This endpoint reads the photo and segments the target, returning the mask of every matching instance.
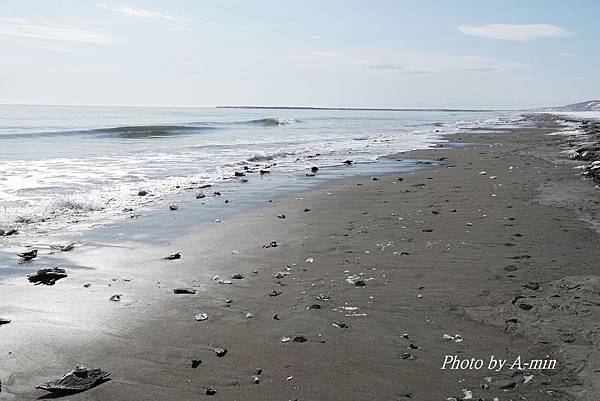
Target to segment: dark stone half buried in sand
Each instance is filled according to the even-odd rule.
[[[0,326],[3,325],[11,323],[11,320],[6,318],[1,318],[0,316]]]
[[[165,260],[176,260],[181,258],[182,257],[181,253],[177,252],[178,253],[175,253],[166,257],[165,256]]]
[[[27,276],[28,280],[36,285],[42,284],[49,285],[54,285],[56,281],[57,281],[68,276],[66,273],[65,269],[55,267],[53,268],[48,268],[39,270],[35,273],[30,274]]]
[[[196,289],[192,288],[177,288],[173,290],[174,294],[194,294],[196,293]]]
[[[31,260],[37,257],[38,250],[37,249],[33,249],[33,250],[25,252],[19,253],[17,253],[17,257],[18,256],[27,261],[27,260]]]
[[[6,229],[0,228],[0,236],[9,236],[13,235],[18,234],[18,230],[13,228],[8,228]]]
[[[88,390],[108,380],[110,373],[107,372],[100,369],[89,369],[84,366],[77,366],[76,368],[62,377],[62,378],[55,381],[48,382],[37,387],[37,388],[52,392],[61,393],[74,393]]]
[[[219,357],[222,357],[226,355],[228,351],[227,349],[221,348],[215,348],[214,350],[215,354]]]

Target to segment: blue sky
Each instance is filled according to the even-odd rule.
[[[0,103],[145,105],[207,106],[228,104],[393,107],[459,107],[504,108],[557,105],[600,97],[600,56],[598,52],[600,1],[357,1],[185,0],[159,1],[125,0],[116,2],[77,0],[3,0],[0,12]]]

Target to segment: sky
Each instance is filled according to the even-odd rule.
[[[175,106],[264,105],[351,107],[394,107],[511,108],[552,106],[600,98],[600,54],[598,50],[600,1],[456,0],[452,1],[330,0],[326,1],[256,0],[127,0],[111,2],[88,0],[3,0],[0,9],[0,104],[69,104]]]

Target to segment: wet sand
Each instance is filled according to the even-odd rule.
[[[600,277],[598,273],[597,190],[573,169],[578,163],[558,155],[557,138],[545,135],[552,129],[521,129],[503,133],[484,131],[452,138],[458,142],[479,144],[399,154],[397,158],[439,159],[439,164],[418,172],[337,181],[326,187],[276,199],[259,208],[194,231],[163,246],[145,248],[86,246],[60,256],[81,267],[53,286],[34,286],[19,277],[0,282],[0,315],[13,321],[1,327],[0,358],[1,400],[36,399],[47,394],[34,386],[59,377],[79,363],[109,370],[112,380],[88,391],[65,398],[71,400],[221,399],[226,400],[435,400],[460,399],[595,400],[600,388],[597,323],[600,312]],[[556,370],[487,370],[491,355],[507,360],[556,359]],[[441,370],[446,355],[486,360],[484,369]],[[175,295],[173,288],[196,287],[195,295]],[[179,251],[183,257],[169,262],[162,258]],[[207,312],[208,320],[196,322],[194,315]],[[227,348],[227,355],[218,358],[214,348]],[[114,294],[123,294],[119,303],[108,299]],[[220,285],[214,274],[233,283]],[[205,395],[208,387],[216,389],[216,395]],[[239,272],[244,279],[229,278]],[[192,360],[203,361],[192,369]],[[278,246],[263,247],[275,240]],[[303,335],[305,342],[293,341]]]

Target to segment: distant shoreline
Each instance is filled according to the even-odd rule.
[[[346,111],[407,111],[430,112],[482,112],[505,111],[517,111],[517,109],[464,109],[442,108],[426,108],[422,109],[418,108],[363,108],[341,107],[322,107],[300,106],[250,106],[246,105],[244,106],[214,106],[218,109],[271,109],[294,110],[323,110]]]

